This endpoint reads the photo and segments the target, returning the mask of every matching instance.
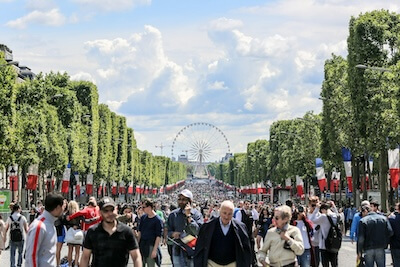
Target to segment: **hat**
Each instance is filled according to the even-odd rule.
[[[193,199],[193,195],[191,191],[187,189],[183,189],[185,190],[181,191],[179,195],[182,195],[190,199],[191,200]]]
[[[100,209],[103,209],[110,206],[114,208],[116,207],[115,203],[113,199],[109,197],[103,197],[99,202],[98,204]]]
[[[368,207],[370,206],[370,202],[366,200],[365,200],[361,202],[361,207],[369,206]]]

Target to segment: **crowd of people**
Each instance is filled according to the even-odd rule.
[[[85,207],[81,209],[75,200],[68,201],[58,193],[51,193],[46,196],[44,205],[40,202],[29,215],[29,220],[22,214],[19,203],[12,204],[12,214],[4,222],[0,216],[0,254],[9,238],[10,266],[33,266],[38,267],[53,266],[72,267],[101,266],[114,267],[127,266],[130,257],[134,266],[160,266],[164,257],[168,257],[175,267],[264,266],[305,267],[309,266],[338,267],[338,253],[341,243],[341,236],[348,232],[351,241],[357,243],[357,262],[365,262],[365,266],[385,266],[385,251],[389,243],[394,266],[400,266],[400,208],[399,203],[389,215],[379,212],[379,203],[363,201],[358,210],[353,206],[338,209],[333,201],[322,201],[316,196],[310,198],[307,206],[287,200],[285,204],[276,204],[237,198],[227,194],[225,189],[211,183],[185,183],[183,187],[167,195],[162,195],[157,198],[137,200],[130,203],[116,203],[112,197],[104,197],[97,201],[95,197],[90,197]],[[169,255],[162,255],[160,246],[166,246]],[[68,246],[67,255],[63,255],[62,246]]]

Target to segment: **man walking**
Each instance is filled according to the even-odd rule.
[[[127,266],[130,254],[135,267],[142,267],[142,260],[137,241],[133,234],[132,230],[126,225],[116,220],[115,203],[110,197],[105,197],[99,201],[100,214],[102,218],[102,222],[90,227],[87,231],[83,246],[83,252],[79,267],[88,267],[91,256],[93,254],[92,267],[125,267]]]
[[[180,207],[172,211],[168,218],[167,226],[168,230],[168,236],[169,238],[177,240],[182,238],[186,235],[191,235],[197,237],[200,227],[203,223],[203,218],[200,212],[196,209],[192,208],[191,204],[193,199],[193,195],[191,191],[185,188],[178,196],[178,206]],[[193,260],[182,248],[175,243],[172,248],[173,260],[173,267],[193,267]]]
[[[206,223],[201,227],[196,245],[196,249],[194,259],[194,267],[221,266],[225,266],[229,267],[238,266],[248,267],[251,266],[251,260],[252,256],[251,252],[249,239],[247,233],[247,229],[243,223],[233,219],[234,205],[231,201],[222,201],[220,209],[220,216]]]
[[[255,210],[254,205],[250,205],[250,200],[245,200],[243,207],[240,211],[236,213],[235,219],[242,222],[246,225],[248,236],[250,240],[250,245],[252,253],[252,265],[253,267],[257,267],[257,261],[255,251],[255,240],[253,234],[253,230],[254,222],[258,220],[259,219],[259,215],[257,211]]]
[[[142,258],[143,266],[153,267],[157,264],[159,267],[161,264],[161,252],[159,249],[160,244],[163,230],[163,223],[161,219],[154,210],[154,203],[151,199],[147,199],[142,202],[142,207],[145,214],[140,219],[141,222],[139,226],[138,233],[139,245]]]
[[[364,252],[365,264],[366,267],[373,267],[375,262],[378,267],[385,267],[385,250],[388,245],[390,237],[393,235],[393,231],[388,219],[384,216],[376,213],[371,210],[370,206],[366,206],[362,208],[362,213],[363,217],[360,221],[359,225],[358,234],[357,248],[358,260]]]
[[[393,264],[395,267],[400,266],[400,212],[400,203],[396,203],[395,210],[393,216],[389,217],[389,221],[393,230],[394,234],[390,239],[390,247]]]
[[[21,206],[18,204],[14,204],[12,208],[12,214],[8,218],[6,222],[6,226],[4,232],[4,239],[5,237],[4,243],[6,243],[7,235],[8,230],[10,229],[10,257],[11,267],[15,267],[15,253],[18,248],[18,257],[17,266],[22,266],[22,259],[24,243],[25,238],[24,237],[24,233],[27,233],[28,229],[28,225],[27,222],[26,217],[21,214]]]
[[[27,236],[27,242],[25,256],[26,261],[25,264],[26,267],[52,267],[56,266],[56,251],[57,235],[54,223],[63,213],[64,197],[55,193],[50,193],[46,196],[45,203],[45,208],[42,214],[32,222],[29,228]]]

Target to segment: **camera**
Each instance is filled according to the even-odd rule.
[[[303,206],[299,206],[298,209],[297,209],[299,213],[304,212],[304,207]]]

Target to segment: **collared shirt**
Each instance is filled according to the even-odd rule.
[[[230,222],[226,225],[223,224],[221,219],[219,216],[219,220],[222,231],[225,236],[226,236],[229,230],[231,223],[231,221],[228,221]]]
[[[111,235],[103,228],[102,223],[100,223],[89,228],[86,235],[83,246],[88,249],[92,250],[93,259],[92,264],[93,267],[123,267],[127,266],[129,258],[129,252],[138,248],[138,243],[131,229],[123,223],[117,221],[116,231]]]

